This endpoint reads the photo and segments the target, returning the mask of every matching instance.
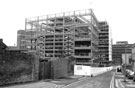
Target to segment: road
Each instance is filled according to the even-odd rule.
[[[101,74],[97,76],[90,78],[92,77],[89,77],[84,80],[78,81],[76,82],[63,87],[61,88],[110,88],[110,85],[113,75],[115,72],[114,70],[107,72],[103,74]]]
[[[78,78],[63,79],[57,80],[53,80],[49,82],[44,82],[44,81],[33,83],[28,84],[16,85],[5,87],[0,87],[1,88],[112,88],[114,87],[110,87],[111,82],[113,84],[111,81],[113,77],[113,75],[115,72],[115,70],[111,70],[113,71],[109,71],[102,74],[98,75],[94,77],[84,77],[80,78],[76,77]]]

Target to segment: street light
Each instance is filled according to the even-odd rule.
[[[123,67],[124,73],[124,82],[126,82],[126,46],[128,45],[125,45],[125,62]]]

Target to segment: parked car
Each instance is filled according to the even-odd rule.
[[[134,77],[135,72],[134,74],[134,72],[128,69],[127,68],[125,76],[129,79],[133,79]]]

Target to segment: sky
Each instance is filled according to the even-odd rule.
[[[127,41],[130,43],[135,43],[135,19],[135,0],[0,0],[0,39],[1,37],[6,45],[11,46],[17,45],[17,30],[24,29],[25,29],[25,18],[26,18],[45,15],[59,13],[71,11],[89,9],[93,9],[94,12],[96,16],[99,21],[107,21],[109,25],[112,32],[113,43],[115,43],[117,41]]]

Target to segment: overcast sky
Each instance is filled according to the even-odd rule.
[[[92,8],[93,9],[96,16],[99,21],[104,21],[104,20],[108,21],[110,28],[112,31],[112,36],[114,44],[117,41],[127,41],[130,43],[135,43],[135,0],[1,0],[0,3],[0,38],[2,38],[4,42],[5,43],[10,46],[13,46],[17,41],[17,30],[26,28],[25,27],[25,18],[43,15],[52,14],[70,11],[79,10],[88,9]]]

